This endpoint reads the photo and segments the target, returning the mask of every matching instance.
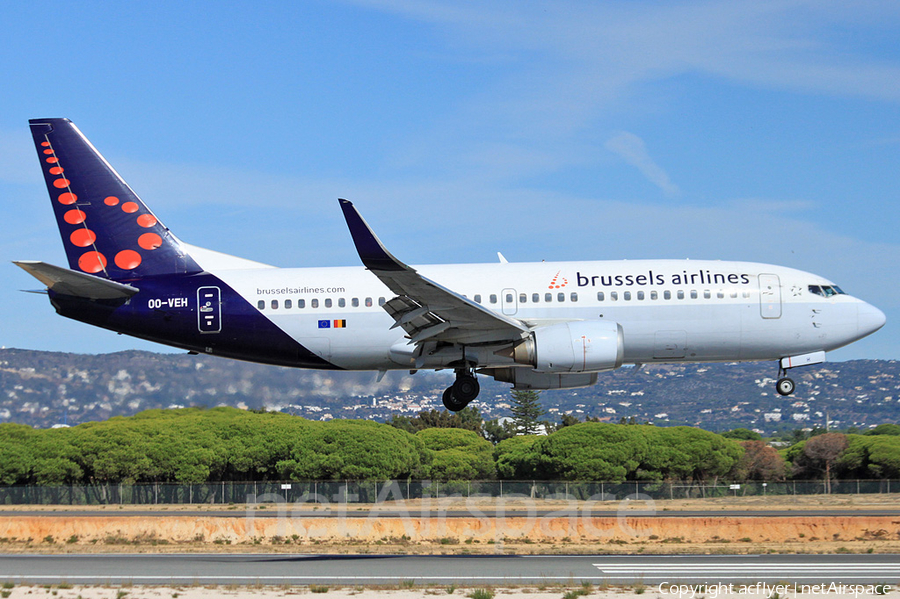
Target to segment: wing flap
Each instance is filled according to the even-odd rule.
[[[50,290],[60,294],[91,299],[118,299],[129,298],[140,290],[132,286],[38,261],[14,261],[13,263],[20,267],[47,286]]]

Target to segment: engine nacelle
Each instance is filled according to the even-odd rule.
[[[609,321],[575,321],[537,328],[533,331],[532,337],[513,349],[514,358],[517,363],[530,365],[538,372],[559,373],[599,372],[616,369],[621,366],[624,358],[624,337],[622,329],[618,323]]]

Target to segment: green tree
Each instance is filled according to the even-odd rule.
[[[721,437],[743,441],[758,441],[762,439],[762,436],[757,432],[744,428],[737,428],[732,430],[721,433]]]
[[[289,459],[280,461],[277,467],[282,476],[295,480],[320,479],[384,480],[419,475],[424,447],[421,440],[406,432],[384,424],[368,421],[332,420],[334,421],[312,423],[298,431]]]
[[[540,402],[540,396],[539,392],[531,390],[512,390],[512,405],[511,410],[513,422],[518,433],[526,435],[534,434],[539,431],[540,424],[540,417],[546,413]]]
[[[648,443],[648,457],[634,475],[637,479],[658,480],[664,479],[679,480],[695,480],[700,481],[715,480],[730,473],[744,452],[735,441],[705,430],[689,427],[656,427],[640,425],[637,429],[642,431]]]
[[[868,436],[870,435],[875,436],[879,435],[900,436],[900,425],[888,423],[880,424],[865,432],[864,434]]]
[[[506,439],[516,436],[516,431],[512,422],[508,420],[501,424],[498,419],[492,419],[483,422],[483,436],[490,442],[495,445]]]
[[[0,484],[9,485],[19,484],[27,482],[33,467],[34,458],[31,449],[34,439],[41,433],[26,425],[10,423],[2,423],[0,427]]]
[[[513,435],[501,441],[494,447],[493,455],[497,472],[500,478],[509,479],[530,479],[537,478],[543,474],[539,466],[540,456],[535,450],[535,443],[543,437],[533,435]]]
[[[430,428],[456,428],[473,431],[483,436],[483,419],[478,409],[473,406],[468,406],[457,412],[450,412],[446,410],[429,410],[420,412],[417,416],[411,417],[400,415],[393,415],[388,422],[393,427],[413,433]]]
[[[415,435],[424,443],[425,451],[429,454],[424,474],[427,478],[439,480],[471,480],[494,477],[493,445],[473,431],[450,428],[443,429],[431,428],[420,431]]]
[[[580,421],[577,417],[570,414],[563,413],[561,417],[559,424],[557,426],[557,430],[568,426],[572,426],[580,423]]]
[[[900,438],[892,435],[848,435],[848,448],[839,456],[834,465],[835,472],[839,477],[862,478],[893,478],[900,477]]]
[[[626,426],[604,423],[583,423],[562,429],[537,441],[534,447],[536,455],[534,461],[537,478],[575,480],[610,481],[619,482],[629,480],[648,455],[649,447],[643,425]]]

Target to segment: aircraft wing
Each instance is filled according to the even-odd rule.
[[[350,201],[343,199],[339,201],[359,255],[364,265],[396,295],[382,307],[395,319],[394,327],[402,327],[412,342],[417,344],[427,341],[439,341],[464,344],[485,344],[517,341],[529,334],[529,328],[520,321],[491,311],[477,303],[425,277],[393,256],[381,243]]]
[[[14,261],[14,263],[43,283],[50,289],[59,294],[92,299],[119,299],[128,298],[140,291],[135,287],[88,274],[75,271],[39,261]]]

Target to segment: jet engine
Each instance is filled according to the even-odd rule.
[[[548,373],[569,373],[598,372],[616,369],[622,365],[624,357],[624,337],[621,325],[610,321],[574,321],[535,328],[530,337],[512,349],[512,356],[516,363],[532,366],[535,371]]]

